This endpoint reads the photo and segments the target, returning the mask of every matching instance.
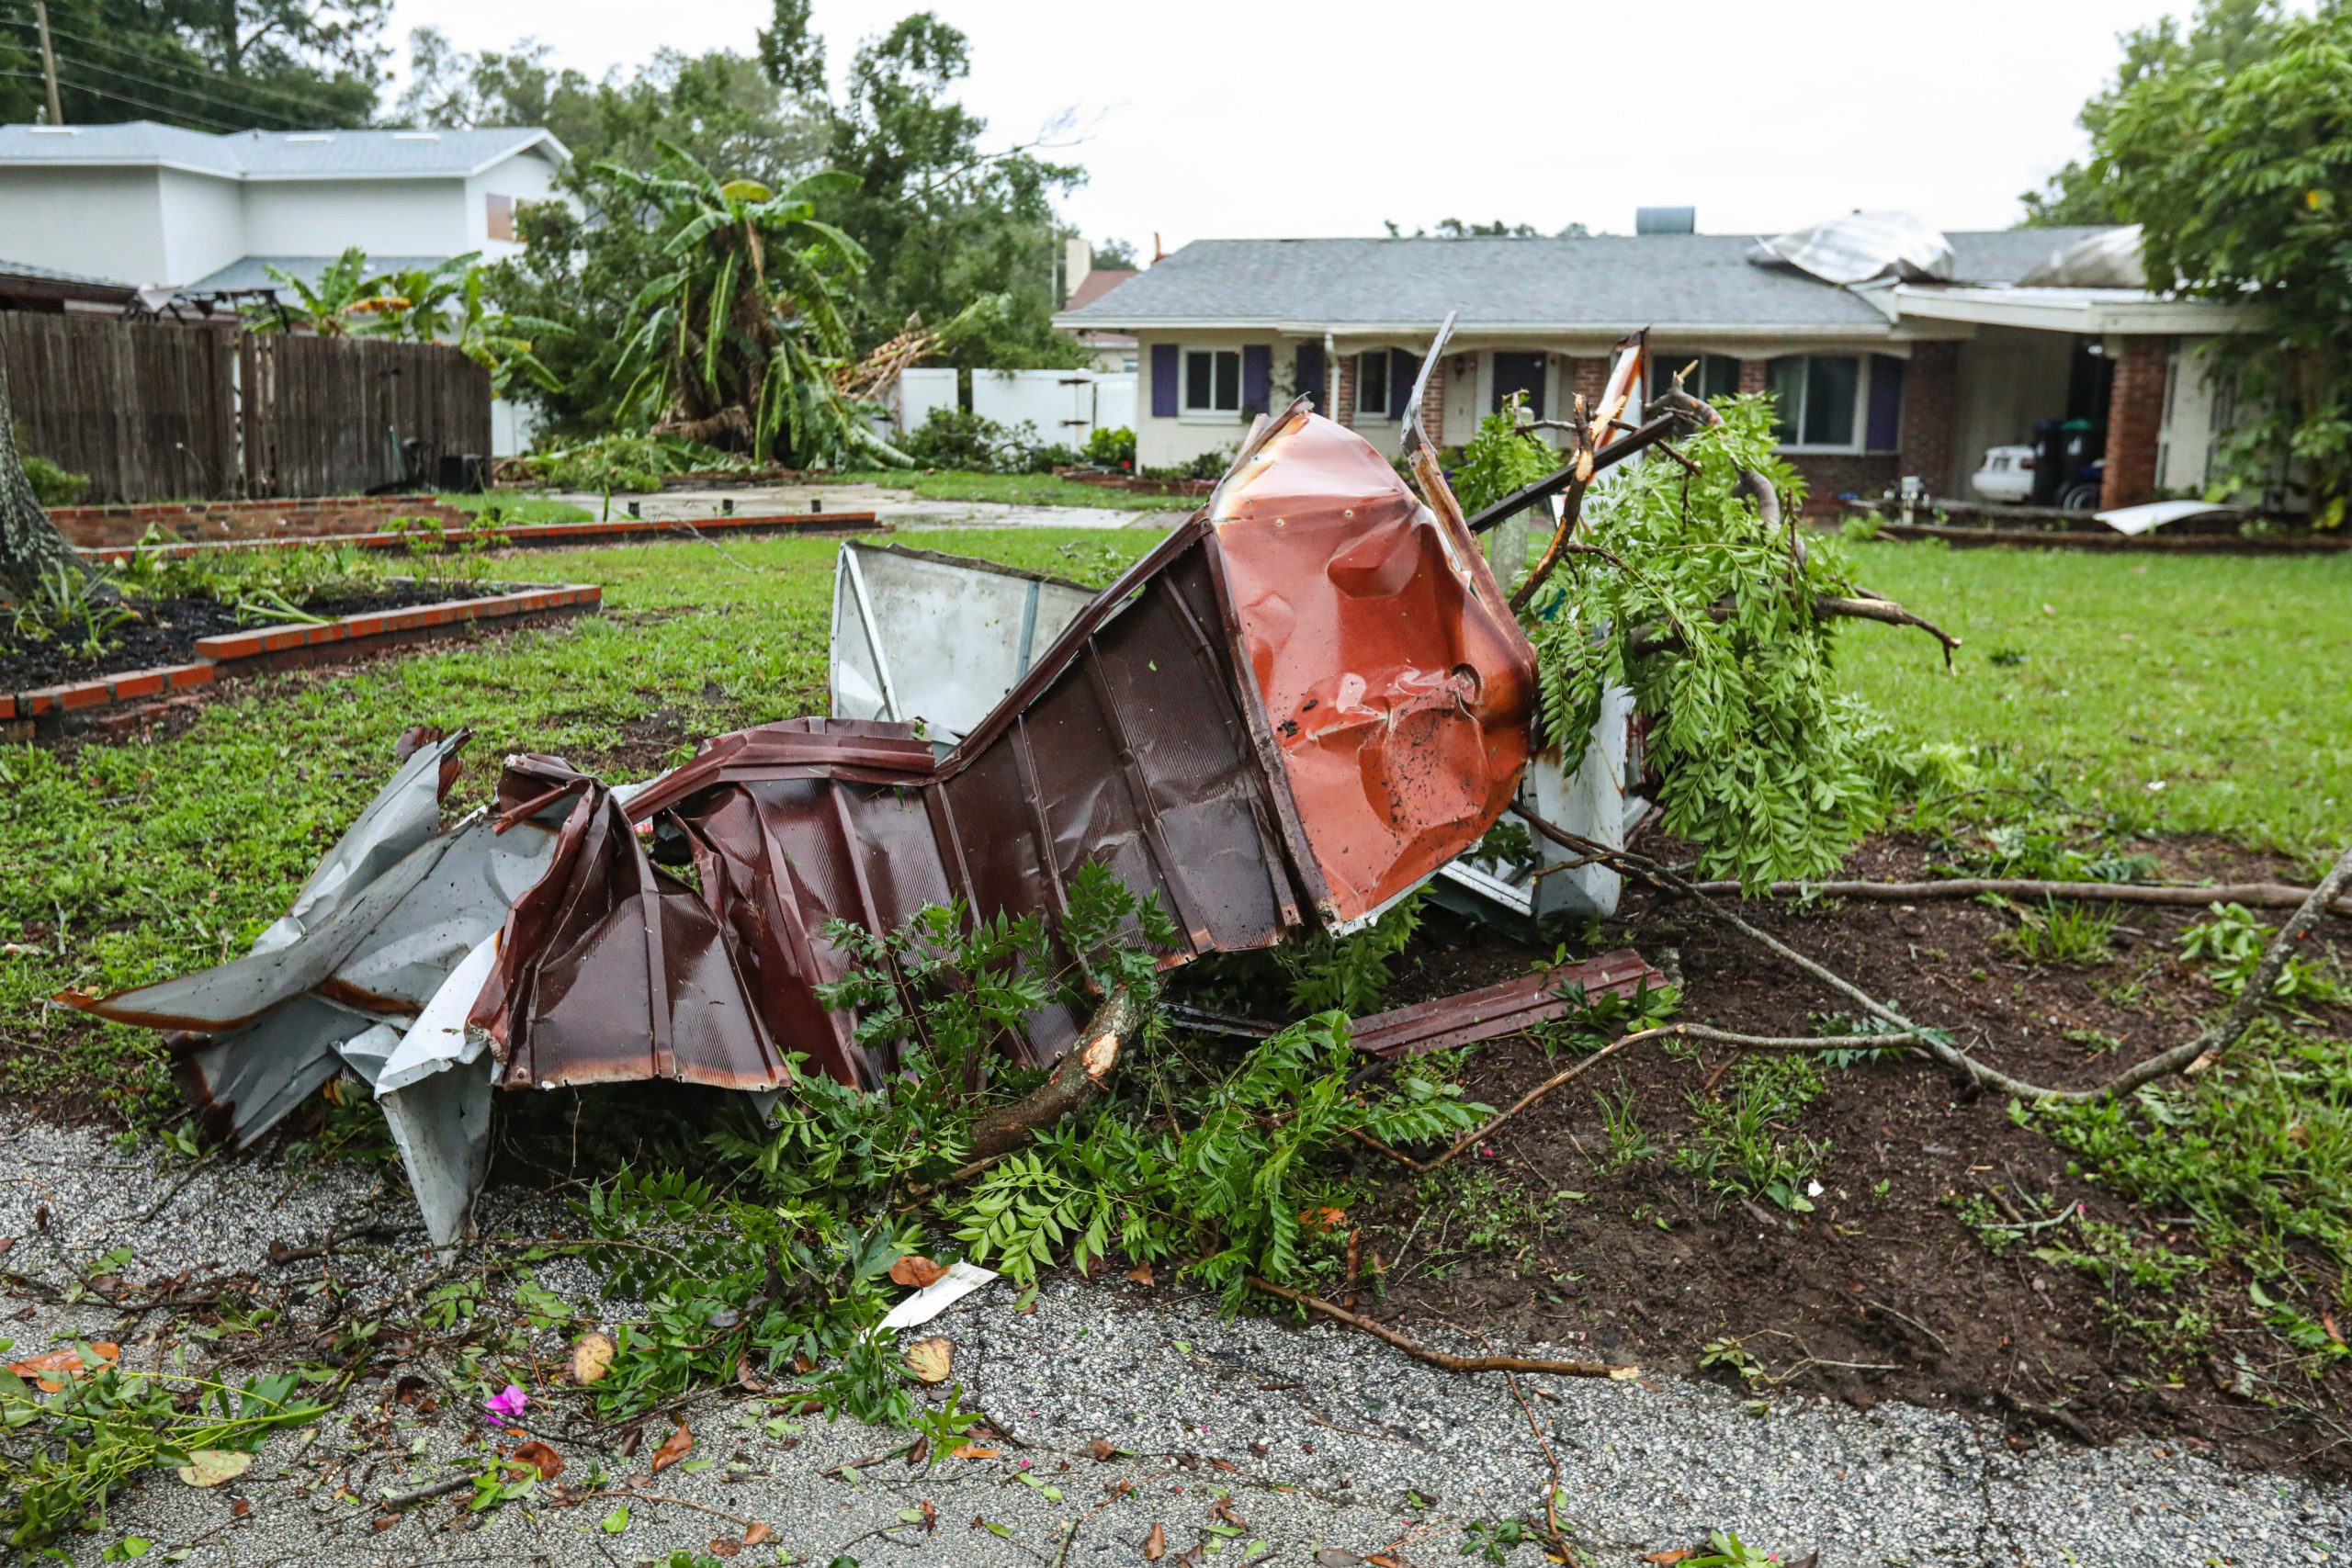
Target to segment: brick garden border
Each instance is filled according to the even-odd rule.
[[[871,511],[789,514],[739,515],[691,520],[620,518],[600,521],[505,525],[447,529],[437,536],[443,547],[463,546],[477,539],[502,547],[537,547],[618,542],[636,537],[719,533],[732,534],[785,532],[817,536],[888,531]],[[365,549],[401,549],[416,541],[419,536],[380,531],[356,534],[274,536],[171,542],[146,547],[172,558],[218,550],[342,546]],[[140,547],[135,546],[79,547],[84,555],[104,561],[126,561]]]
[[[593,584],[523,585],[502,593],[431,604],[359,613],[316,625],[296,624],[258,627],[198,639],[194,662],[128,671],[0,695],[0,734],[15,739],[51,736],[111,716],[106,710],[129,707],[228,678],[342,658],[363,657],[435,636],[452,627],[492,621],[504,627],[600,612],[604,589]]]

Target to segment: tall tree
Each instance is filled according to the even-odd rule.
[[[373,118],[386,50],[380,39],[390,0],[49,0],[48,9],[65,118],[69,124],[150,118],[205,130],[292,130],[364,126]],[[30,0],[0,0],[0,121],[45,118],[45,93],[33,44],[37,27]]]
[[[2211,65],[2229,74],[2269,53],[2287,20],[2278,0],[2199,0],[2187,27],[2171,17],[2120,35],[2123,56],[2113,78],[2085,104],[2076,119],[2097,148],[2104,140],[2120,103],[2141,83],[2182,75]],[[2113,193],[2089,161],[2071,161],[2051,177],[2042,190],[2022,195],[2029,226],[2096,225],[2120,221]]]
[[[41,508],[35,496],[17,446],[12,403],[5,365],[0,365],[0,588],[18,603],[42,596],[62,572],[77,582],[88,575],[87,567]]]
[[[2089,173],[2118,218],[2143,225],[2143,253],[2151,287],[2228,302],[2246,317],[2246,330],[2216,338],[2209,350],[2217,370],[2234,380],[2241,410],[2253,412],[2223,448],[2239,479],[2253,489],[2273,488],[2300,467],[2318,524],[2341,525],[2352,493],[2352,358],[2344,349],[2352,323],[2352,0],[2321,0],[2312,15],[2285,20],[2263,53],[2234,67],[2214,60],[2143,78],[2120,96],[2100,131]]]

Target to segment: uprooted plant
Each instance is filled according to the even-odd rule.
[[[953,1252],[1024,1284],[1064,1259],[1088,1274],[1110,1264],[1146,1271],[1173,1262],[1235,1304],[1269,1285],[1302,1293],[1343,1269],[1350,1185],[1339,1157],[1359,1134],[1393,1147],[1450,1141],[1486,1115],[1449,1083],[1408,1064],[1374,1085],[1355,1085],[1344,1013],[1318,1012],[1227,1059],[1170,1037],[1154,1005],[1153,953],[1177,940],[1167,916],[1097,865],[1074,877],[1064,919],[975,919],[963,908],[928,908],[898,931],[831,931],[856,965],[823,999],[860,1010],[859,1044],[898,1050],[899,1067],[887,1089],[871,1092],[804,1073],[781,1095],[769,1126],[722,1130],[711,1141],[741,1174],[732,1184],[629,1172],[596,1190],[584,1207],[595,1240],[585,1250],[618,1288],[648,1303],[647,1322],[622,1328],[595,1398],[608,1413],[635,1412],[695,1383],[808,1377],[808,1393],[833,1412],[919,1427],[927,1418],[899,1358],[874,1331],[899,1285],[935,1278],[928,1251]],[[994,1054],[1027,1014],[1054,1005],[1091,1016],[1079,1046],[1051,1076]]]

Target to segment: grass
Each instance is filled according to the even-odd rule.
[[[831,483],[875,485],[910,490],[924,499],[1001,502],[1022,505],[1088,507],[1119,510],[1188,512],[1198,504],[1198,498],[1149,494],[1069,480],[1048,474],[997,474],[952,471],[877,470],[845,472],[832,477]]]
[[[2114,557],[2071,551],[1965,550],[1888,542],[1857,547],[1860,581],[1938,621],[1965,642],[1955,680],[1918,637],[1858,627],[1841,639],[1840,670],[1849,683],[1920,741],[1958,740],[1973,746],[1990,783],[2014,783],[2041,774],[2075,802],[2167,833],[2208,833],[2309,857],[2333,856],[2352,829],[2352,554],[2293,559],[2227,557]]]
[[[435,497],[439,502],[463,511],[478,519],[486,512],[495,511],[497,521],[509,525],[527,525],[594,520],[594,514],[583,507],[548,496],[501,490],[491,493],[443,492]]]

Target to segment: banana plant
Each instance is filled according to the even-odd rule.
[[[622,405],[648,418],[656,431],[805,467],[828,466],[854,451],[902,466],[906,458],[872,433],[866,408],[836,390],[833,373],[851,361],[852,344],[844,315],[844,295],[864,271],[867,254],[855,240],[818,215],[821,199],[855,188],[854,177],[837,171],[820,171],[779,191],[752,180],[719,181],[704,164],[671,142],[661,141],[659,173],[600,166],[645,205],[665,239],[662,253],[672,268],[645,285],[632,302],[621,367],[634,375]]]

